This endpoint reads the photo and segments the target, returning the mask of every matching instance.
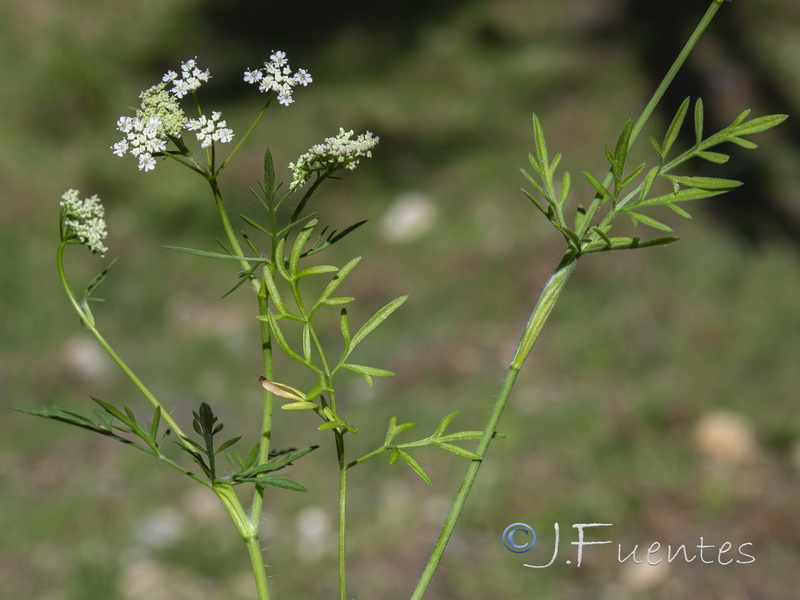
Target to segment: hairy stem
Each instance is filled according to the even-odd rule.
[[[251,562],[256,584],[257,593],[258,600],[269,600],[270,597],[268,589],[268,584],[266,570],[258,536],[254,536],[245,540],[246,545]]]
[[[218,497],[227,510],[246,545],[250,558],[258,595],[258,600],[269,600],[268,585],[265,566],[258,535],[257,526],[252,523],[245,513],[232,486],[228,484],[214,483],[213,488]]]

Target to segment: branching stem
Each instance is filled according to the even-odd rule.
[[[509,367],[500,392],[496,399],[476,452],[484,459],[518,374],[537,339],[555,303],[574,269],[579,256],[568,251],[543,290],[527,324],[514,357]],[[433,551],[412,596],[412,600],[421,600],[440,562],[483,461],[474,459],[469,466]],[[633,144],[686,59],[705,31],[722,4],[714,0],[653,95],[634,126],[630,138],[629,147]],[[612,182],[613,176],[610,171],[603,182],[606,187]]]
[[[254,491],[249,519],[244,523],[234,517],[234,522],[246,544],[253,568],[259,600],[268,600],[269,595],[263,557],[260,547],[258,528],[263,507],[263,487],[257,485]],[[265,389],[264,394],[258,456],[258,465],[268,461],[271,442],[273,406],[273,394]],[[219,215],[232,250],[238,256],[243,256],[243,252],[232,227],[216,177],[212,176],[208,180],[213,192]],[[260,329],[264,373],[268,378],[272,377],[273,364],[270,325],[262,321]],[[268,313],[267,294],[264,284],[254,275],[250,275],[250,282],[258,298],[259,314],[264,316]],[[243,511],[235,493],[226,506],[230,514],[234,516],[233,510]],[[242,268],[246,271],[250,269],[246,261],[240,261]],[[269,103],[267,103],[256,121],[260,120]]]

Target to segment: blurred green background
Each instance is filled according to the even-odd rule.
[[[18,600],[253,599],[246,553],[213,494],[146,457],[98,436],[10,411],[11,406],[59,405],[88,412],[90,394],[147,411],[144,403],[82,329],[62,294],[54,266],[59,195],[71,187],[100,195],[107,207],[109,258],[121,257],[100,295],[108,301],[95,309],[105,335],[184,424],[201,401],[211,402],[230,433],[256,437],[259,361],[254,301],[244,289],[220,302],[236,275],[231,265],[168,252],[163,244],[212,248],[221,231],[204,181],[172,163],[145,174],[108,149],[120,137],[113,124],[162,73],[194,55],[214,76],[201,92],[205,109],[220,109],[240,136],[262,101],[240,76],[279,48],[315,78],[290,108],[276,107],[222,179],[232,213],[260,214],[247,188],[258,180],[263,149],[269,145],[284,179],[288,161],[341,126],[380,134],[380,149],[354,173],[324,186],[314,201],[323,220],[339,229],[366,217],[368,225],[330,251],[326,263],[366,256],[342,291],[358,298],[350,317],[357,324],[390,299],[407,292],[411,299],[359,350],[358,361],[397,371],[371,389],[355,376],[340,396],[361,433],[352,440],[354,458],[381,443],[389,417],[418,422],[424,436],[445,413],[459,409],[459,429],[481,428],[533,301],[561,254],[562,242],[518,190],[531,140],[530,113],[540,115],[552,151],[562,152],[580,198],[592,194],[577,173],[605,171],[602,144],[613,144],[626,118],[636,115],[705,9],[705,3],[587,0],[298,3],[200,1],[30,0],[0,3],[0,195],[0,328],[0,598]],[[794,597],[800,561],[798,378],[800,307],[798,172],[800,131],[793,116],[777,130],[755,137],[759,151],[736,151],[729,166],[705,166],[703,174],[742,179],[742,190],[695,208],[693,221],[677,223],[683,240],[668,248],[590,257],[581,262],[524,371],[500,427],[510,438],[494,445],[428,597],[435,599],[776,599]],[[726,4],[647,130],[659,138],[683,97],[703,95],[709,130],[723,127],[748,106],[756,114],[795,113],[800,101],[800,1],[756,0]],[[357,598],[408,598],[467,464],[462,459],[433,450],[416,454],[436,483],[430,488],[405,467],[378,459],[350,472],[350,595]],[[333,448],[308,414],[279,413],[276,446],[324,445],[294,466],[292,476],[312,489],[307,496],[279,491],[269,496],[263,527],[274,598],[335,598],[336,475]],[[617,562],[616,543],[645,552],[651,543],[696,546],[701,538],[718,546],[751,542],[754,564],[704,564],[679,560],[656,567]],[[614,523],[594,536],[616,544],[586,549],[581,569],[563,563],[574,556],[572,523]],[[535,526],[541,541],[529,554],[512,555],[499,542],[504,527],[519,520]],[[108,261],[73,249],[66,259],[76,289]],[[554,522],[562,527],[561,557],[549,570],[524,568],[550,560]],[[293,370],[281,363],[279,381],[295,382]]]

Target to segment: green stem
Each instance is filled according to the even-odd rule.
[[[269,598],[268,588],[263,557],[258,536],[258,526],[263,506],[264,489],[257,485],[253,495],[250,517],[246,517],[248,537],[243,536],[250,556],[260,600],[265,600]],[[265,390],[264,396],[259,445],[259,465],[268,461],[271,441],[273,406],[273,394]],[[208,177],[223,226],[232,249],[237,256],[244,256],[241,247],[233,231],[216,176]],[[263,322],[260,329],[264,372],[268,378],[272,378],[272,355],[271,336],[268,323]],[[250,275],[251,284],[257,295],[260,315],[268,314],[267,295],[264,284],[256,276]],[[245,526],[237,521],[238,515],[244,513],[236,495],[232,494],[226,507],[233,518],[241,534]],[[248,271],[249,267],[246,261],[240,261],[242,268]],[[259,118],[266,109],[266,105]]]
[[[219,174],[236,154],[251,134],[262,119],[275,95],[274,93],[271,93],[266,103],[250,127],[231,152],[225,159],[216,172],[215,175]]]
[[[527,358],[563,288],[575,267],[578,259],[568,253],[562,260],[555,272],[542,291],[523,334],[513,360],[510,367],[519,371]]]
[[[306,316],[306,324],[308,325],[311,337],[320,358],[325,379],[325,384],[330,388],[329,395],[331,409],[336,413],[336,396],[333,384],[333,375],[330,369],[324,352],[323,347],[314,327],[311,324],[310,319],[311,317]],[[305,310],[301,309],[304,315],[305,317]]]
[[[347,464],[348,469],[353,467],[387,450],[387,448],[385,445]]]
[[[273,394],[265,389],[263,397],[263,407],[259,446],[258,464],[262,464],[268,461],[271,442],[271,437],[273,410]],[[264,375],[272,381],[273,375],[273,362],[270,327],[268,321],[260,321],[260,331],[261,337]],[[250,519],[252,524],[256,527],[259,522],[263,505],[263,487],[256,486],[253,496]],[[265,317],[268,313],[267,294],[264,285],[258,293],[259,314]]]
[[[269,600],[268,584],[265,565],[260,543],[259,538],[256,536],[245,540],[246,545],[251,561],[252,569],[254,574],[258,596],[258,600]]]
[[[633,143],[649,119],[652,113],[688,57],[710,24],[722,4],[722,0],[714,0],[699,23],[658,87],[632,130],[629,146]]]
[[[143,395],[154,408],[161,410],[161,416],[178,437],[180,443],[190,449],[194,449],[184,439],[184,432],[172,418],[169,413],[125,362],[121,358],[104,338],[94,324],[93,320],[76,299],[67,281],[63,263],[63,254],[66,243],[62,242],[58,245],[57,258],[57,264],[58,274],[65,292],[71,304],[83,323],[106,352]]]
[[[258,536],[257,526],[252,523],[245,513],[232,486],[228,484],[214,483],[213,488],[218,497],[227,510],[246,545],[251,561],[259,600],[269,600],[268,584],[266,570]]]
[[[216,177],[216,176],[206,177],[212,190],[220,219],[235,256],[244,256],[243,251],[233,230]],[[260,289],[260,284],[257,277],[251,274],[250,281],[255,292],[258,293]],[[245,271],[249,270],[250,266],[247,261],[241,260],[240,264]]]
[[[204,486],[211,488],[212,486],[210,482],[191,472],[162,454],[157,449],[150,454],[180,472]]]
[[[300,202],[293,212],[290,218],[290,224],[295,222],[298,220],[299,216],[309,200],[317,188],[327,177],[327,175],[317,177],[313,183],[303,196]]]
[[[481,460],[473,460],[470,464],[430,558],[414,592],[412,600],[421,599],[436,570],[455,527],[495,432],[497,426],[521,367],[531,350],[562,290],[574,269],[577,259],[573,256],[567,254],[554,274],[545,286],[526,326],[513,359],[509,367],[500,392],[494,404],[492,411],[475,453],[481,456]]]
[[[168,157],[189,168],[199,174],[205,177],[208,174],[200,167],[197,164],[193,159],[189,160],[182,158],[180,155],[169,152],[165,150],[160,152],[161,155]]]
[[[710,24],[714,16],[721,6],[721,0],[714,0],[675,60],[638,119],[632,130],[628,145],[629,149],[633,146],[642,130],[651,117],[653,113],[677,74],[696,45]],[[612,210],[604,217],[599,225],[601,228],[611,222],[621,209],[623,205],[619,205]],[[610,169],[603,182],[604,186],[608,187],[613,178],[612,172]]]
[[[344,454],[344,434],[335,430],[337,452],[339,464],[339,502],[338,545],[338,566],[339,582],[340,600],[347,600],[346,595],[346,588],[345,567],[346,563],[345,544],[346,518],[346,489],[347,467]]]

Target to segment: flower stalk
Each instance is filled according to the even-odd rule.
[[[58,246],[57,253],[57,271],[67,298],[82,322],[100,345],[154,408],[160,410],[164,420],[175,433],[182,439],[184,435],[182,429],[172,418],[155,396],[128,365],[121,358],[96,327],[94,320],[88,310],[83,308],[69,286],[63,264],[63,253],[67,243],[62,241]]]

